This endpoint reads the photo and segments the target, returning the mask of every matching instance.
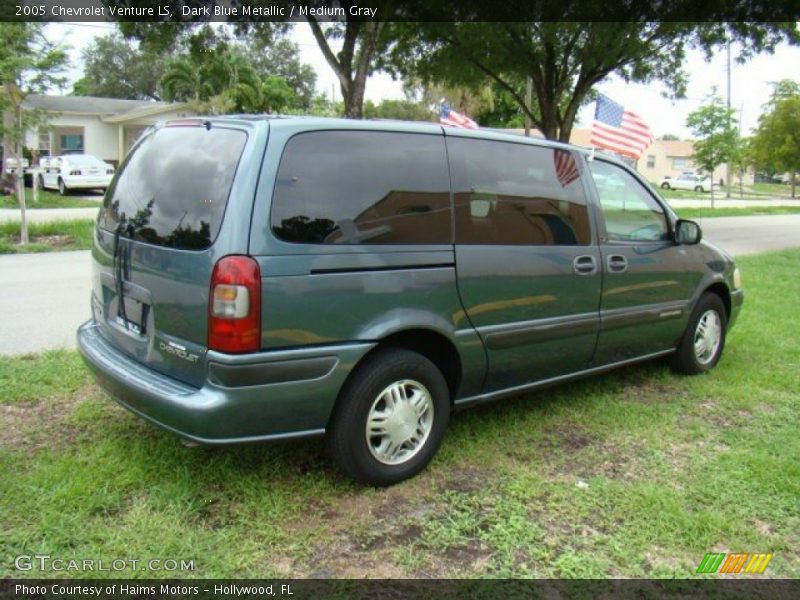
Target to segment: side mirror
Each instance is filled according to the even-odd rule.
[[[675,229],[675,241],[679,244],[691,245],[698,244],[702,238],[702,232],[698,223],[690,220],[678,219]]]

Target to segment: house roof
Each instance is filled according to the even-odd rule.
[[[118,120],[124,120],[128,115],[132,118],[139,115],[156,113],[171,109],[183,107],[184,103],[173,103],[86,96],[29,95],[22,104],[27,107],[41,109],[46,111],[79,114],[88,114],[114,117]]]

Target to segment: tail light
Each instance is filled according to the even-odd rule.
[[[208,345],[209,349],[227,353],[241,353],[258,351],[260,347],[261,323],[261,282],[259,264],[251,257],[234,255],[224,257],[217,262],[212,274],[209,303],[209,324]]]
[[[69,175],[73,176],[82,174],[80,170],[71,170],[69,173]]]
[[[106,174],[112,174],[114,173],[114,169],[112,168],[107,168],[106,170]]]

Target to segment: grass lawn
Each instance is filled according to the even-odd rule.
[[[48,190],[39,190],[37,203],[33,203],[33,190],[30,188],[26,188],[26,209],[49,208],[66,208],[99,207],[102,202],[102,195],[93,191],[87,191],[86,195],[92,195],[96,197],[96,200],[89,200],[82,198],[69,195],[62,196],[55,192]],[[0,208],[5,208],[18,209],[19,205],[16,196],[12,195],[0,196]]]
[[[441,450],[428,470],[413,480],[383,491],[360,487],[339,476],[322,456],[320,441],[211,449],[183,447],[174,436],[156,429],[111,403],[91,381],[75,352],[62,352],[0,360],[0,513],[2,517],[0,577],[41,575],[12,571],[14,555],[43,553],[62,558],[169,558],[195,561],[195,577],[337,577],[523,576],[544,577],[691,577],[706,552],[769,552],[775,554],[764,576],[800,578],[800,343],[798,250],[741,259],[747,300],[719,367],[702,377],[674,376],[662,360],[456,414]],[[132,572],[128,576],[164,576],[176,574]]]
[[[754,192],[774,196],[791,196],[791,185],[776,183],[756,183],[749,186]]]
[[[800,206],[796,207],[792,206],[765,206],[763,207],[752,207],[736,208],[725,207],[710,209],[712,208],[697,208],[681,207],[675,209],[681,218],[692,219],[714,217],[757,216],[762,215],[800,214]]]
[[[70,221],[55,221],[47,223],[29,223],[29,235],[30,243],[25,245],[19,245],[20,227],[19,222],[0,222],[0,254],[35,252],[62,251],[90,249],[95,222],[91,220],[72,220]]]

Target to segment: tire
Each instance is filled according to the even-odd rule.
[[[381,487],[394,484],[416,475],[426,467],[440,446],[448,424],[450,411],[450,394],[445,380],[438,368],[427,358],[415,352],[398,348],[387,348],[377,351],[360,364],[342,390],[331,418],[326,439],[328,453],[342,471],[360,483]],[[425,411],[418,414],[411,403],[416,397]],[[375,434],[368,438],[367,424],[371,414]],[[385,427],[384,423],[391,423],[391,432],[377,433],[377,427]],[[380,451],[396,447],[394,462],[390,464],[391,452]],[[415,436],[418,444],[414,446]]]
[[[697,192],[701,192],[701,193],[705,191],[703,187],[701,186],[695,186],[694,191]]]
[[[42,175],[39,175],[38,178],[38,185],[39,189],[44,189],[44,180]]]
[[[724,349],[726,335],[727,321],[726,309],[720,297],[712,293],[705,293],[697,303],[693,311],[686,329],[679,345],[671,360],[672,369],[676,372],[691,375],[703,373],[713,368],[718,362]],[[715,344],[711,343],[711,338],[707,338],[702,342],[698,340],[702,336],[700,329],[701,320],[705,322],[704,330],[713,332],[713,327],[718,327],[718,339]]]
[[[670,187],[669,183],[665,182],[663,183],[662,183],[660,187],[663,189],[668,190],[670,189]]]
[[[58,183],[58,190],[60,195],[63,196],[67,195],[68,191],[68,190],[63,180],[64,179],[59,178]]]

